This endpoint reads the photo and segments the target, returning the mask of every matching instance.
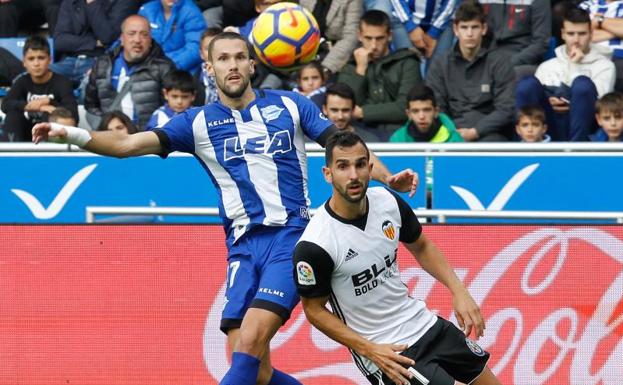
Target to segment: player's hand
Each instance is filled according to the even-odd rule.
[[[474,335],[474,339],[477,339],[484,335],[485,323],[479,308],[475,301],[465,288],[458,293],[454,294],[453,299],[453,306],[459,325],[464,332],[466,337],[467,337],[471,334],[473,329]]]
[[[394,382],[399,385],[406,385],[410,384],[409,379],[412,378],[412,374],[404,367],[414,365],[414,361],[407,357],[401,355],[398,353],[407,349],[407,345],[376,344],[372,344],[370,350],[362,354],[376,364],[382,372],[390,378]]]
[[[390,176],[387,180],[387,185],[391,188],[397,191],[402,192],[409,192],[409,197],[412,197],[415,193],[419,183],[419,177],[417,173],[410,169],[406,169],[398,173]]]
[[[35,124],[32,130],[32,139],[35,144],[48,140],[53,140],[62,142],[67,136],[67,131],[61,126],[56,126],[56,128],[52,128],[51,124],[47,122]]]

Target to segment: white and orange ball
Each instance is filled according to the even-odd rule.
[[[252,29],[251,38],[254,50],[261,61],[269,66],[283,70],[294,69],[315,59],[320,41],[320,31],[317,23],[311,12],[298,4],[287,2],[272,5],[261,13],[257,18]]]

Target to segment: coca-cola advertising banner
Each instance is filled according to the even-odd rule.
[[[80,226],[0,226],[0,385],[80,384],[91,385],[217,384],[229,366],[225,336],[218,330],[226,273],[226,255],[223,232],[219,226],[204,225]],[[424,231],[443,251],[480,306],[488,326],[479,344],[491,352],[490,366],[504,384],[527,385],[553,384],[593,385],[622,385],[623,377],[623,226],[527,226],[497,225],[479,226],[427,225]],[[299,378],[305,385],[361,385],[368,384],[352,362],[348,351],[310,326],[299,306],[272,342],[272,365]],[[424,272],[403,247],[398,258],[402,278],[414,296],[425,300],[438,314],[453,321],[450,292]]]

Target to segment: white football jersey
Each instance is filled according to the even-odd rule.
[[[315,297],[328,296],[333,313],[349,327],[364,338],[376,343],[406,344],[410,346],[420,339],[437,320],[436,315],[428,310],[424,302],[410,297],[407,286],[401,281],[397,258],[398,241],[410,243],[418,239],[422,231],[421,226],[408,204],[397,195],[382,187],[374,187],[367,190],[368,212],[364,216],[355,220],[345,220],[333,212],[327,203],[320,207],[297,244],[294,259],[297,289],[301,297]],[[372,362],[351,351],[356,364],[366,376],[379,370]]]

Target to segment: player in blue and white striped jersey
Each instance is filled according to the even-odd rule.
[[[300,385],[296,379],[271,367],[269,355],[269,341],[289,316],[298,299],[292,273],[292,252],[308,221],[307,166],[304,144],[304,134],[322,145],[337,129],[314,104],[302,96],[287,91],[256,91],[251,88],[250,79],[254,69],[245,40],[235,33],[221,33],[210,42],[208,68],[216,80],[220,102],[186,111],[154,131],[128,135],[88,131],[49,123],[36,125],[32,130],[35,143],[49,138],[75,144],[95,153],[120,157],[154,154],[165,156],[172,151],[185,151],[194,155],[216,186],[221,198],[220,211],[227,235],[229,271],[225,305],[220,328],[227,334],[233,353],[231,368],[222,380],[220,385]],[[374,178],[397,190],[415,192],[418,176],[409,169],[393,175],[376,159]]]

